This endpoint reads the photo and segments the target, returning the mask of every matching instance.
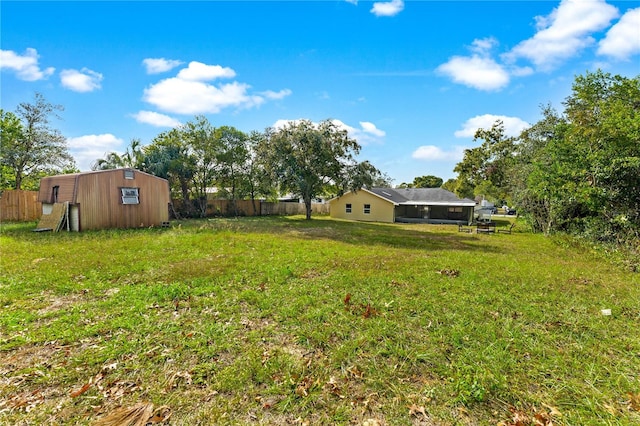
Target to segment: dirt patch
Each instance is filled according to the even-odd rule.
[[[56,296],[49,293],[43,293],[44,302],[45,306],[39,309],[38,309],[37,313],[41,316],[59,311],[76,304],[84,300],[88,290],[85,290],[80,293],[60,296]]]

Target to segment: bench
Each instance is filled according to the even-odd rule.
[[[479,222],[477,223],[476,224],[476,233],[495,233],[496,229],[496,224],[493,222]]]

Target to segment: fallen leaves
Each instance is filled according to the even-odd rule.
[[[426,419],[428,417],[424,406],[419,406],[415,404],[411,404],[413,405],[408,406],[409,410],[409,415],[413,417],[417,417],[422,416]]]
[[[75,398],[83,394],[91,387],[91,383],[89,382],[85,384],[79,389],[71,392],[70,395],[73,398]]]
[[[297,384],[295,391],[295,394],[299,397],[303,398],[309,395],[309,390],[313,387],[314,383],[314,382],[313,378],[306,376],[308,377],[303,377]]]
[[[375,316],[379,315],[379,311],[370,304],[372,303],[361,303],[355,304],[351,302],[352,297],[351,293],[347,293],[343,301],[346,310],[358,315],[362,315],[366,319]]]
[[[167,406],[161,406],[155,409],[153,404],[149,402],[142,402],[129,407],[122,407],[115,410],[106,416],[93,422],[93,426],[144,426],[150,424],[157,424],[167,421],[171,416],[171,409]]]
[[[0,401],[0,413],[6,410],[22,410],[27,413],[34,409],[38,405],[44,402],[45,398],[40,388],[30,392],[24,392],[20,394],[17,394],[5,401]],[[3,406],[8,407],[4,410]]]
[[[439,274],[451,277],[457,277],[460,275],[460,271],[455,269],[444,268],[436,272]]]
[[[640,412],[640,393],[635,394],[631,393],[628,393],[629,399],[630,397],[628,404],[627,402],[627,407],[629,410],[636,411]]]
[[[562,416],[562,413],[555,407],[549,405],[543,404],[545,408],[540,410],[534,409],[535,413],[532,415],[520,410],[514,408],[510,408],[512,415],[511,420],[504,422],[499,422],[497,426],[554,426],[554,420]]]

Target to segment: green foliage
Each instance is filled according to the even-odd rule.
[[[484,140],[482,146],[465,151],[464,159],[454,168],[458,174],[455,192],[468,194],[471,188],[476,195],[481,193],[495,200],[513,201],[530,221],[533,230],[548,234],[559,231],[580,234],[604,243],[615,243],[634,248],[640,234],[640,128],[640,77],[627,78],[598,71],[575,77],[571,95],[564,101],[565,111],[561,114],[546,105],[542,110],[542,119],[523,132],[517,140],[505,137],[501,123],[496,123],[491,130],[480,129],[475,137]]]
[[[308,120],[301,120],[297,122],[291,122],[282,129],[269,131],[260,152],[264,154],[264,163],[273,180],[278,183],[281,191],[294,193],[300,195],[306,205],[307,219],[311,219],[311,199],[324,193],[332,186],[339,193],[371,185],[379,172],[369,163],[356,163],[355,156],[360,152],[360,145],[353,139],[348,136],[347,131],[339,127],[330,120],[323,121],[317,125]]]
[[[443,183],[443,179],[439,177],[431,175],[427,175],[423,176],[415,177],[412,183],[409,184],[405,183],[400,184],[398,187],[403,188],[438,188],[442,187]]]
[[[115,152],[107,153],[104,158],[97,159],[91,166],[92,170],[106,170],[120,168],[129,168],[140,169],[144,167],[144,154],[142,150],[142,144],[140,139],[135,138],[130,141],[130,144],[122,155]]]
[[[22,189],[24,183],[26,188],[33,188],[44,173],[52,174],[59,173],[69,169],[75,169],[75,164],[67,149],[66,139],[58,130],[50,127],[50,118],[58,118],[57,111],[63,111],[62,105],[54,105],[46,101],[42,94],[36,92],[33,103],[20,102],[15,113],[0,111],[0,169],[2,173],[0,183],[3,189]]]

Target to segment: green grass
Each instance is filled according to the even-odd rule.
[[[146,401],[171,408],[170,424],[375,424],[392,425],[535,424],[536,418],[558,425],[627,425],[640,424],[640,275],[617,266],[598,251],[523,232],[491,235],[464,234],[452,226],[371,224],[296,217],[271,217],[172,222],[172,228],[51,234],[31,232],[34,224],[2,224],[0,231],[0,424],[90,424],[116,408]],[[613,310],[611,317],[600,314],[604,308]],[[75,393],[88,383],[85,393]]]

